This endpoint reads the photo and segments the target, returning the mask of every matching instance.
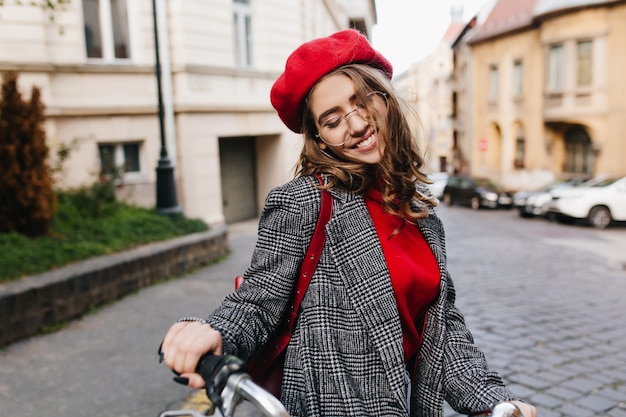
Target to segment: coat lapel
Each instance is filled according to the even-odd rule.
[[[361,197],[343,193],[332,193],[335,201],[333,216],[327,225],[327,234],[333,259],[357,314],[370,335],[371,341],[380,355],[389,383],[399,403],[405,406],[404,357],[402,341],[402,332],[395,297],[391,283],[389,273],[378,237],[364,201]]]

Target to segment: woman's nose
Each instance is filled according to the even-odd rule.
[[[365,132],[365,131],[369,125],[369,123],[366,119],[361,116],[359,112],[356,112],[350,116],[347,121],[349,127],[349,131],[351,136],[357,136]]]

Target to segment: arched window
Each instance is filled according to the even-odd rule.
[[[593,174],[594,155],[590,138],[586,130],[580,126],[576,126],[569,129],[565,135],[565,156],[564,171],[570,173]]]
[[[516,139],[515,146],[515,152],[514,167],[519,168],[523,168],[525,159],[525,142],[524,131],[522,126],[518,126]]]

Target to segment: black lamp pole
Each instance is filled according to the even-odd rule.
[[[174,168],[168,155],[165,141],[164,124],[164,115],[161,82],[161,70],[159,50],[158,31],[157,21],[156,0],[153,0],[154,39],[155,43],[155,54],[156,62],[155,66],[157,82],[158,98],[158,111],[160,130],[160,139],[161,143],[160,158],[156,170],[156,212],[160,214],[171,215],[182,214],[182,209],[178,206],[175,181],[174,176]]]

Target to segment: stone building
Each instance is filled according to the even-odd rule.
[[[156,167],[164,152],[173,165],[177,203],[186,216],[200,218],[209,223],[226,223],[257,216],[269,189],[291,178],[302,140],[284,127],[269,103],[269,90],[281,71],[288,54],[303,42],[352,26],[369,35],[376,21],[375,0],[155,0],[73,0],[62,10],[54,12],[52,21],[49,13],[37,7],[6,2],[0,9],[0,71],[17,70],[24,93],[34,84],[41,88],[46,109],[46,129],[52,153],[58,145],[78,140],[78,146],[66,164],[62,186],[71,187],[93,182],[102,167],[111,164],[124,166],[122,197],[137,204],[154,208],[156,199]],[[158,36],[161,83],[155,77],[155,32]],[[158,88],[159,84],[162,98],[162,129],[158,115]]]

